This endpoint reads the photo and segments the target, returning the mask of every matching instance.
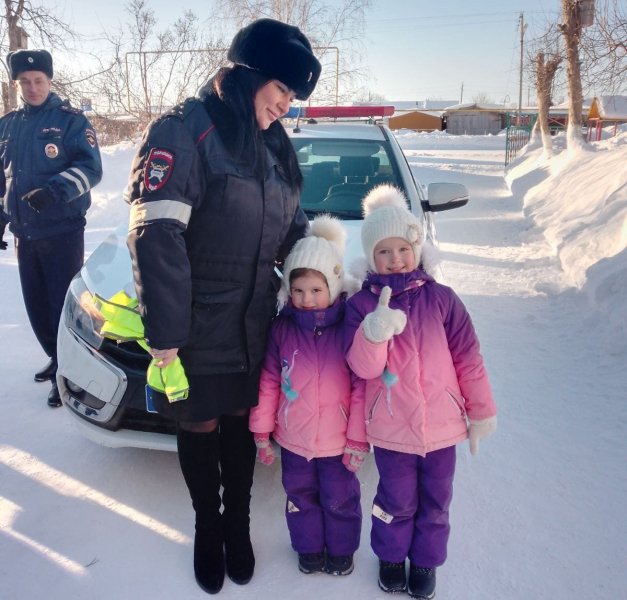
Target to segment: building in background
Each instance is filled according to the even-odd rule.
[[[602,138],[603,128],[610,128],[610,135],[616,135],[619,125],[627,123],[627,96],[622,95],[618,96],[602,96],[594,97],[587,113],[587,121],[588,125],[587,140],[600,141]]]
[[[498,105],[471,103],[451,105],[443,112],[444,128],[449,134],[458,135],[474,135],[497,134],[506,127],[506,116],[508,109],[502,105]]]

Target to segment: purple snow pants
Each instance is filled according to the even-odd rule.
[[[375,498],[373,503],[371,539],[372,549],[379,559],[391,562],[404,562],[408,556],[411,563],[417,566],[433,568],[441,565],[446,561],[448,539],[450,530],[449,519],[449,507],[452,499],[454,474],[456,459],[455,446],[428,453],[425,457],[374,447],[374,455],[380,478]]]
[[[281,452],[282,470],[282,481],[287,497],[285,513],[293,549],[299,553],[320,553],[326,548],[328,554],[334,556],[352,555],[359,547],[362,517],[359,482],[355,474],[347,470],[342,463],[342,455],[308,460],[283,448]]]

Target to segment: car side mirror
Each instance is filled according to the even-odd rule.
[[[465,185],[454,183],[446,183],[438,182],[438,183],[429,183],[427,191],[428,211],[437,212],[457,208],[465,205],[469,199],[469,193]]]

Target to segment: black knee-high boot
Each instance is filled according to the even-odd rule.
[[[220,496],[220,471],[219,467],[220,445],[220,436],[218,430],[208,433],[197,433],[179,429],[177,435],[178,455],[182,472],[190,494],[196,517],[195,526],[194,555],[194,571],[198,585],[209,594],[217,594],[223,586],[225,574],[223,522],[220,512],[221,501]]]
[[[242,585],[247,584],[253,576],[255,559],[250,538],[250,502],[256,451],[252,434],[248,428],[248,416],[223,416],[220,420],[220,461],[222,474],[223,496],[223,518],[225,542],[226,573],[233,582]]]

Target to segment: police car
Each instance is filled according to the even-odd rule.
[[[116,343],[99,335],[104,320],[92,302],[93,294],[109,299],[123,288],[130,296],[134,296],[130,257],[126,245],[126,228],[122,226],[107,238],[91,255],[70,285],[66,298],[58,335],[58,365],[57,380],[64,405],[82,432],[95,442],[114,447],[138,447],[165,450],[176,450],[174,423],[147,409],[145,387],[149,355],[135,342]],[[426,188],[415,180],[404,155],[392,132],[376,119],[392,114],[393,107],[364,107],[308,107],[284,124],[293,143],[304,178],[301,205],[310,219],[321,213],[329,213],[342,219],[349,235],[346,254],[346,263],[360,254],[361,201],[371,188],[383,183],[395,185],[404,192],[412,211],[423,220],[427,237],[436,242],[432,213],[462,206],[469,200],[465,186],[449,183],[432,183]]]

